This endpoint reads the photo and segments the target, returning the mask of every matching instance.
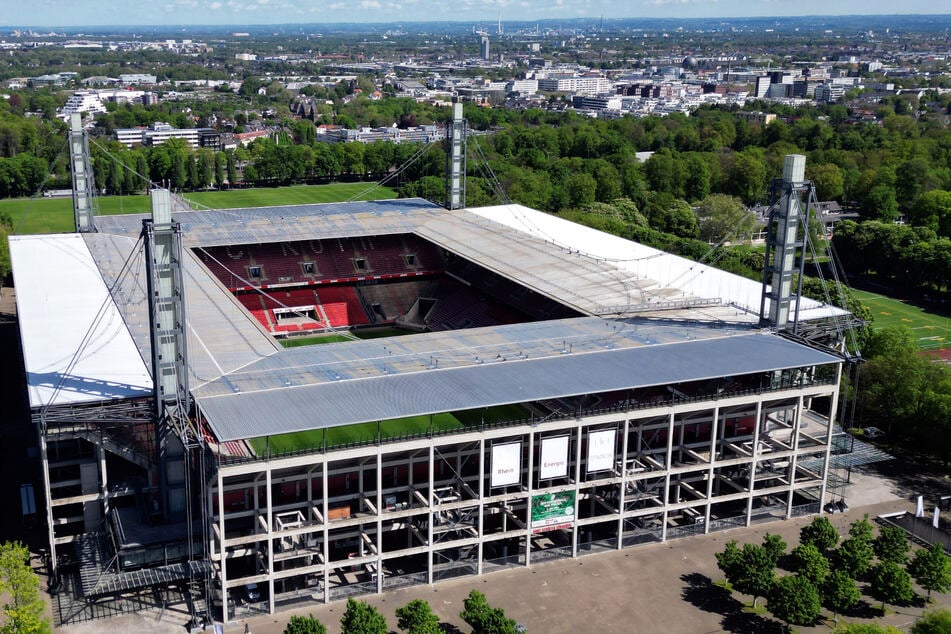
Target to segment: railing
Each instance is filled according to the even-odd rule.
[[[350,584],[334,586],[330,588],[329,597],[330,601],[334,601],[354,596],[358,596],[368,594],[373,594],[377,592],[377,581],[369,581],[367,582],[354,583]]]
[[[326,453],[331,450],[350,449],[416,440],[427,439],[456,434],[466,431],[482,431],[529,425],[536,425],[541,422],[555,422],[609,414],[619,414],[646,409],[719,400],[736,397],[768,394],[798,387],[835,384],[835,377],[824,379],[788,381],[772,387],[751,388],[683,397],[675,397],[647,402],[623,401],[609,407],[583,409],[576,412],[553,414],[543,417],[529,417],[484,423],[467,428],[433,429],[424,432],[405,434],[384,435],[380,433],[357,440],[342,443],[324,444],[320,446],[258,456],[232,456],[218,455],[218,463],[223,466],[299,456]]]
[[[578,549],[578,555],[591,554],[601,552],[617,550],[617,537],[604,539],[579,542]]]
[[[709,532],[713,532],[740,527],[745,527],[746,523],[746,515],[734,516],[736,517],[712,519],[708,522]]]
[[[387,591],[400,588],[426,584],[428,583],[428,574],[425,570],[421,572],[390,576],[385,576],[383,583],[384,590]]]
[[[793,506],[790,515],[792,517],[799,517],[817,514],[820,509],[820,505],[818,501],[809,503],[803,505]]]
[[[448,562],[440,564],[434,564],[433,569],[433,581],[435,582],[458,577],[467,576],[473,576],[479,573],[475,562],[467,561],[458,561],[456,562]]]
[[[705,534],[705,525],[701,523],[692,525],[671,527],[667,531],[667,540],[669,540]]]
[[[628,547],[646,543],[661,542],[663,533],[660,527],[655,529],[640,529],[624,532],[622,536],[622,547]]]
[[[234,607],[234,618],[239,619],[245,617],[270,613],[267,601],[259,601],[261,602],[239,604]]]
[[[531,563],[540,563],[556,559],[572,558],[572,550],[571,546],[558,546],[544,549],[545,550],[533,550],[531,553]]]
[[[483,562],[483,572],[491,572],[508,568],[525,566],[525,553],[519,553],[503,557],[486,559]]]
[[[275,594],[275,604],[279,606],[288,606],[296,603],[311,602],[323,602],[324,598],[324,592],[322,586],[318,584],[317,586],[306,588]]]
[[[751,516],[751,524],[755,524],[774,521],[786,518],[787,510],[784,504],[765,506],[753,509]]]

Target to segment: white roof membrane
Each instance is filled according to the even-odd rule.
[[[152,388],[150,373],[81,235],[66,234],[35,236],[11,236],[9,240],[17,293],[17,306],[23,352],[31,407],[93,402],[150,395]]]
[[[762,293],[762,283],[591,228],[516,204],[466,209],[472,213],[548,242],[603,261],[644,281],[656,282],[655,293],[663,289],[675,290],[683,295],[714,300],[719,299],[746,312],[752,322],[758,317]],[[847,311],[807,298],[801,298],[799,318],[804,321],[846,315]]]

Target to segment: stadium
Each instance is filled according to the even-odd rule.
[[[180,212],[166,190],[153,190],[153,215],[99,216],[74,234],[11,237],[10,242],[30,403],[39,438],[58,622],[72,622],[114,613],[117,600],[143,608],[181,599],[196,619],[230,620],[314,601],[323,602],[470,575],[816,513],[837,496],[828,483],[838,429],[833,422],[844,359],[833,347],[813,345],[801,331],[831,332],[848,314],[826,303],[776,294],[762,284],[517,205],[447,209],[419,199]],[[798,326],[794,335],[766,317],[781,312]]]

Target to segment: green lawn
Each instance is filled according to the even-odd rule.
[[[213,208],[218,209],[334,202],[347,201],[371,188],[374,183],[335,183],[330,185],[297,186],[277,188],[244,189],[213,192],[189,193],[183,197],[195,204],[196,208]],[[7,211],[13,219],[16,234],[64,233],[73,231],[72,198],[22,198],[0,200],[0,211]],[[148,213],[150,209],[149,196],[115,196],[99,197],[95,199],[98,215]],[[389,199],[397,197],[396,191],[390,188],[378,187],[371,194],[358,199],[365,200]]]
[[[921,349],[937,349],[951,347],[951,318],[886,296],[856,289],[851,289],[854,296],[869,308],[874,319],[873,325],[880,328],[889,327],[904,327],[909,329],[917,340]]]
[[[463,424],[451,413],[442,413],[431,416],[419,416],[387,421],[379,424],[375,422],[336,427],[323,430],[313,430],[279,435],[266,438],[255,438],[248,441],[255,453],[259,456],[267,455],[268,450],[275,455],[301,450],[318,448],[323,446],[330,447],[356,442],[376,440],[378,432],[384,439],[408,435],[416,435],[426,433],[431,427],[438,431],[461,428]]]

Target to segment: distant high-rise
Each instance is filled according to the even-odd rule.
[[[490,50],[489,37],[486,33],[481,36],[481,44],[480,48],[481,54],[481,59],[485,61],[489,60]]]

